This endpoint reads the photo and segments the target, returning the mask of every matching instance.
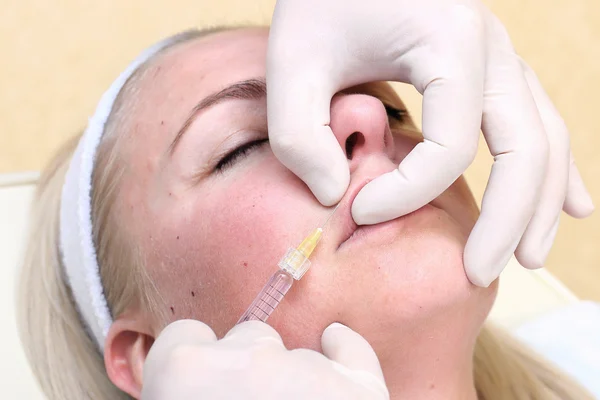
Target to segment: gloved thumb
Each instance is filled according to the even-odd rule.
[[[281,337],[277,331],[269,325],[263,322],[254,320],[244,322],[233,327],[225,336],[222,340],[223,343],[227,343],[234,342],[239,345],[253,346],[257,343],[268,343],[283,348],[283,342]]]
[[[278,29],[288,30],[288,27],[276,27],[271,28],[267,58],[267,106],[269,142],[275,156],[304,182],[323,205],[330,206],[338,203],[348,187],[350,179],[348,163],[341,146],[330,127],[330,106],[332,97],[338,90],[337,74],[333,77],[326,72],[335,70],[334,66],[327,67],[319,64],[316,60],[324,61],[330,58],[327,49],[304,49],[311,54],[310,60],[304,57],[297,59],[298,52],[296,46],[303,46],[304,40],[298,42],[291,46],[289,40],[284,40],[285,34],[273,34]],[[325,56],[319,58],[319,52]]]
[[[173,344],[177,345],[182,343],[191,344],[201,344],[215,342],[217,341],[217,337],[211,328],[202,322],[196,320],[186,319],[175,321],[166,326],[155,341],[163,347],[168,347]]]
[[[156,361],[164,360],[172,349],[182,344],[191,345],[200,345],[208,343],[213,343],[217,341],[217,337],[211,328],[207,325],[199,321],[193,320],[178,320],[168,325],[162,331],[156,339],[151,348],[144,362],[148,365],[154,365]]]
[[[346,326],[339,323],[333,323],[324,330],[321,341],[323,354],[331,360],[336,362],[346,367],[352,371],[364,371],[371,375],[378,383],[383,393],[389,396],[380,364],[375,352],[368,342],[360,335]]]
[[[165,327],[155,340],[144,362],[143,375],[144,386],[143,386],[142,399],[161,399],[170,398],[171,394],[162,394],[160,382],[152,378],[160,375],[164,377],[165,362],[167,363],[174,349],[180,346],[200,345],[214,343],[218,340],[211,327],[199,321],[193,320],[178,320]],[[177,374],[177,371],[171,368],[171,373]]]

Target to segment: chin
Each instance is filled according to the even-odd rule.
[[[485,291],[471,284],[464,271],[463,255],[466,239],[459,226],[446,214],[442,212],[437,215],[435,224],[403,226],[393,240],[372,237],[368,246],[365,239],[361,245],[363,251],[356,251],[354,260],[348,268],[353,276],[352,289],[347,291],[348,311],[353,309],[364,317],[392,323],[406,324],[452,314],[463,310],[477,308],[481,301],[480,296],[487,296]],[[487,308],[491,307],[492,298]]]

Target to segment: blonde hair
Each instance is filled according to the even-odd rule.
[[[69,141],[58,153],[45,170],[39,182],[32,213],[30,234],[19,284],[17,305],[20,336],[35,376],[48,399],[129,399],[130,397],[113,385],[107,375],[102,354],[89,335],[80,317],[65,276],[59,246],[59,210],[63,181],[79,137]],[[136,303],[160,319],[163,308],[154,287],[147,277],[140,252],[120,227],[115,206],[123,164],[118,155],[119,128],[128,114],[126,100],[135,94],[136,87],[143,78],[147,66],[142,66],[128,81],[116,101],[98,152],[93,181],[92,201],[94,238],[103,286],[112,315],[117,317],[129,306]],[[507,334],[496,328],[485,325],[477,340],[474,357],[474,379],[479,398],[487,400],[522,399],[541,399],[584,400],[593,398],[576,384]],[[179,43],[226,28],[193,32],[184,38]]]
[[[80,136],[76,136],[63,146],[41,176],[34,201],[28,241],[17,290],[17,320],[20,337],[33,372],[43,391],[49,399],[131,399],[111,382],[106,373],[103,357],[80,316],[65,274],[59,246],[59,222],[61,194],[65,176]],[[118,144],[123,136],[121,131],[132,106],[126,99],[133,98],[150,65],[162,54],[182,43],[213,33],[232,28],[217,27],[203,30],[194,30],[182,34],[137,69],[128,80],[117,97],[106,125],[105,132],[97,152],[92,182],[92,217],[93,235],[104,293],[113,317],[121,315],[127,307],[136,304],[158,320],[165,320],[164,312],[153,284],[147,276],[139,250],[120,225],[117,196],[124,165],[119,159]]]

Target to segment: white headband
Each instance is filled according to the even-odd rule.
[[[112,84],[102,97],[93,116],[89,120],[88,125],[80,140],[69,166],[62,192],[60,215],[60,244],[65,272],[80,314],[87,326],[89,332],[102,352],[104,349],[104,341],[113,320],[103,290],[93,238],[91,207],[92,176],[97,148],[104,133],[105,124],[111,113],[114,102],[125,83],[138,68],[163,48],[177,41],[181,35],[175,35],[159,42],[142,52]]]

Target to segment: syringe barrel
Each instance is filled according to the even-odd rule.
[[[250,306],[238,321],[237,324],[251,320],[258,320],[265,322],[281,301],[294,282],[294,278],[287,272],[279,269],[269,280],[254,300]]]

